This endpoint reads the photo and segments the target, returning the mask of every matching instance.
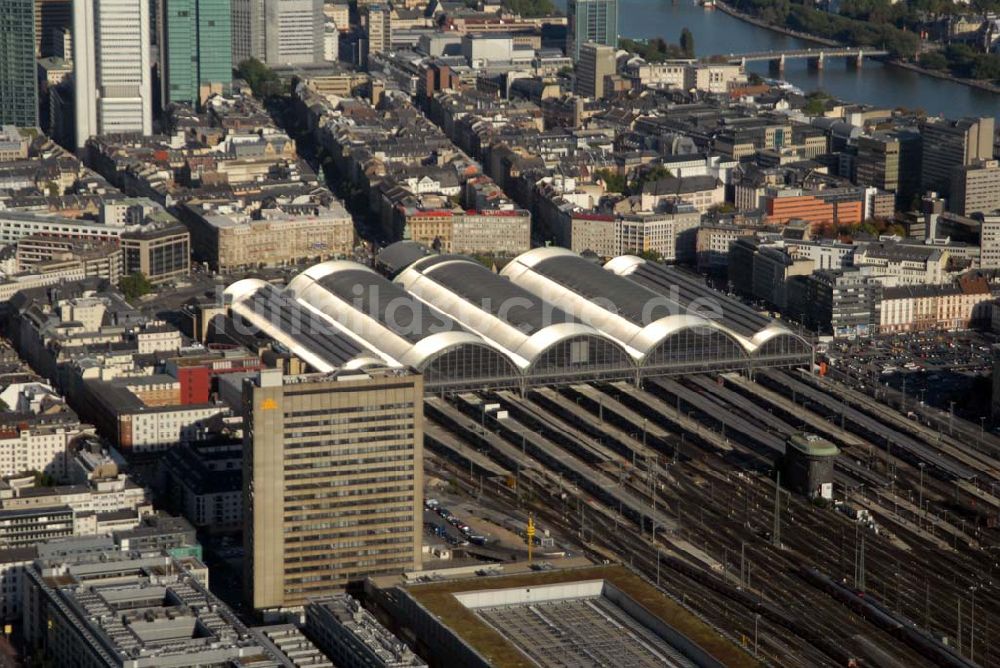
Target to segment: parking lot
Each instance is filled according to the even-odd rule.
[[[910,400],[944,410],[951,410],[953,401],[955,414],[974,421],[989,414],[990,378],[992,368],[991,345],[998,341],[994,334],[975,332],[925,332],[921,333],[886,335],[861,340],[835,341],[826,345],[826,351],[821,357],[827,361],[832,375],[872,394],[889,392],[903,394]]]
[[[471,544],[484,545],[489,541],[486,536],[477,533],[467,524],[447,508],[431,500],[425,503],[424,518],[424,527],[426,532],[443,540],[453,546],[462,546]]]

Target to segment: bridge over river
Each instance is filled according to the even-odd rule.
[[[868,57],[883,57],[889,55],[887,50],[853,47],[817,47],[804,49],[745,53],[741,54],[728,54],[724,56],[730,63],[746,66],[747,63],[766,61],[770,63],[772,70],[783,71],[787,59],[807,59],[810,65],[816,69],[823,69],[826,58],[842,57],[860,67],[864,59]]]

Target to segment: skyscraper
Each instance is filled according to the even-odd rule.
[[[83,147],[90,136],[117,133],[152,134],[152,106],[149,39],[149,0],[77,0],[74,4],[73,24],[76,142],[78,148]]]
[[[266,59],[264,37],[264,0],[231,0],[231,26],[232,64],[237,67],[246,60],[253,58],[262,61]]]
[[[323,62],[324,56],[324,29],[323,0],[264,0],[264,20],[265,62],[270,66],[290,65]]]
[[[237,66],[248,58],[255,58],[271,66],[306,64],[323,62],[325,54],[323,0],[232,0],[232,63]]]
[[[38,108],[35,49],[34,0],[0,0],[0,125],[7,124],[31,127],[38,126]]]
[[[162,99],[164,106],[173,102],[182,102],[195,105],[204,101],[210,94],[227,90],[232,82],[232,50],[231,9],[229,0],[164,0],[162,35],[160,40],[162,72]]]
[[[52,46],[57,32],[70,28],[72,21],[72,0],[34,0],[35,10],[34,24],[35,28],[35,47],[36,55],[43,56],[58,55],[53,52]],[[71,61],[71,56],[65,58]]]
[[[420,565],[422,520],[422,378],[418,375],[386,371],[379,374],[282,376],[280,370],[266,370],[243,384],[244,441],[243,470],[244,498],[245,593],[247,602],[256,610],[302,606],[309,599],[371,574],[400,573]]]
[[[579,60],[581,45],[591,42],[617,48],[618,44],[618,0],[568,0],[567,54],[575,62]]]

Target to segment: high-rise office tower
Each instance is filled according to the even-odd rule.
[[[265,62],[270,66],[316,63],[324,61],[324,27],[323,0],[264,0],[265,14]]]
[[[580,50],[583,44],[591,42],[617,48],[618,42],[618,0],[568,0],[567,54],[576,62],[580,57]]]
[[[72,21],[72,0],[34,0],[35,10],[34,24],[35,28],[35,47],[36,55],[44,57],[56,54],[51,51],[56,33],[70,28]]]
[[[235,66],[249,58],[255,58],[271,66],[306,64],[323,62],[325,54],[323,0],[232,0],[232,59]]]
[[[912,206],[914,198],[920,191],[921,137],[917,131],[910,129],[901,129],[888,132],[876,132],[870,135],[865,135],[857,137],[857,156],[855,162],[855,180],[858,185],[873,186],[896,194],[896,204],[898,209],[907,210]]]
[[[231,0],[231,26],[232,64],[237,67],[243,62],[251,58],[264,61],[266,57],[265,50],[264,0]]]
[[[231,9],[229,0],[164,0],[163,18],[161,28],[160,49],[162,100],[164,106],[176,101],[199,106],[211,94],[228,90],[232,80]]]
[[[152,105],[149,36],[149,4],[147,0],[78,0],[74,3],[73,28],[76,139],[77,148],[81,148],[90,136],[119,133],[152,134]]]
[[[615,51],[613,47],[588,42],[581,46],[580,57],[577,66],[575,81],[575,93],[579,96],[598,99],[603,98],[605,93],[605,78],[615,74]]]
[[[327,375],[283,376],[279,370],[266,370],[243,383],[244,434],[244,540],[246,564],[244,571],[246,600],[256,610],[302,606],[310,598],[373,574],[397,573],[420,566],[422,519],[422,376],[391,371],[333,377]]]
[[[924,191],[933,190],[945,196],[949,194],[952,175],[957,168],[973,164],[979,160],[991,160],[993,156],[994,131],[995,123],[993,117],[965,118],[959,120],[929,119],[921,124],[920,128],[923,144],[921,171],[921,186]]]
[[[34,127],[38,125],[38,106],[35,52],[34,0],[0,0],[0,125],[11,124],[19,126]]]

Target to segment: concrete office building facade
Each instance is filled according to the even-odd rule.
[[[580,56],[577,68],[575,84],[575,93],[583,97],[600,99],[604,97],[605,91],[605,78],[615,74],[615,47],[589,42],[580,46]]]
[[[81,150],[89,137],[96,135],[127,133],[152,134],[152,104],[150,58],[150,5],[144,0],[78,0],[73,7],[73,27],[76,139],[76,147]]]
[[[988,160],[993,158],[993,141],[995,122],[993,118],[965,118],[954,121],[942,119],[929,119],[920,125],[920,131],[923,142],[921,169],[921,186],[924,191],[931,190],[946,195],[950,194],[951,178],[957,168],[973,164],[978,160]]]
[[[283,376],[279,370],[267,370],[243,383],[243,410],[246,423],[244,447],[244,543],[246,558],[244,589],[247,603],[257,610],[299,608],[310,599],[374,574],[396,573],[420,567],[423,475],[422,468],[422,377],[400,370],[334,376],[326,375]]]
[[[305,64],[324,61],[324,35],[323,4],[322,0],[264,0],[264,60],[270,66]]]

